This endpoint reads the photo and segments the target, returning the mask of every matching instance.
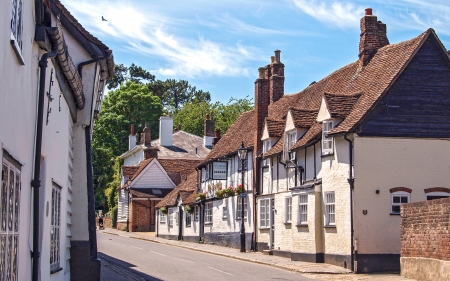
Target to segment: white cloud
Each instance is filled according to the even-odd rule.
[[[180,75],[188,77],[194,77],[207,75],[230,76],[249,75],[249,70],[243,66],[247,62],[254,59],[255,49],[236,44],[236,46],[224,46],[206,39],[199,35],[195,38],[183,38],[183,31],[189,28],[189,22],[185,21],[181,24],[174,19],[170,19],[144,6],[135,7],[121,2],[96,2],[78,1],[74,2],[64,1],[65,6],[70,10],[86,29],[101,39],[109,36],[120,42],[124,49],[128,49],[134,52],[139,52],[144,56],[154,56],[164,63],[154,72],[169,76]],[[102,15],[108,21],[101,21]]]
[[[353,27],[358,26],[358,24],[361,14],[364,10],[364,8],[360,6],[356,6],[348,1],[347,3],[343,2],[335,1],[331,2],[327,1],[309,0],[291,0],[292,2],[298,9],[322,22],[334,25],[341,28],[348,27]]]

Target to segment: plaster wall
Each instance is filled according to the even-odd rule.
[[[400,236],[401,232],[400,225],[401,219],[399,215],[391,215],[391,197],[390,188],[399,187],[406,187],[412,190],[410,197],[412,202],[427,200],[423,189],[435,187],[443,187],[450,188],[449,180],[450,168],[450,141],[446,140],[428,139],[380,138],[356,137],[354,142],[355,176],[354,207],[354,221],[355,237],[358,241],[358,252],[368,254],[384,253],[389,254],[400,254]],[[363,215],[363,210],[367,210],[367,215]],[[375,194],[378,189],[380,194]]]

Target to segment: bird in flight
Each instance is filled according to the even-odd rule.
[[[102,17],[102,21],[107,21],[103,16]]]

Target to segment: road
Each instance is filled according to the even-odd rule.
[[[137,276],[142,280],[149,280],[153,281],[162,280],[166,281],[179,280],[212,280],[216,281],[227,280],[294,280],[298,281],[317,280],[308,278],[296,273],[253,263],[238,260],[215,255],[157,243],[134,239],[97,232],[97,240],[99,257],[111,265],[121,270],[125,276],[128,272],[130,275]]]

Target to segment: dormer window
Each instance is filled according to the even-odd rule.
[[[263,155],[268,152],[271,146],[271,144],[270,140],[264,140],[263,143]],[[267,166],[269,163],[269,159],[263,159],[262,165],[265,166]]]
[[[285,160],[290,160],[291,158],[289,154],[289,151],[297,141],[297,132],[296,130],[292,130],[287,132],[286,131],[284,138],[284,148],[283,155]]]
[[[322,155],[329,155],[333,154],[334,150],[333,149],[333,137],[327,137],[327,135],[333,128],[333,121],[323,121],[322,136]]]

